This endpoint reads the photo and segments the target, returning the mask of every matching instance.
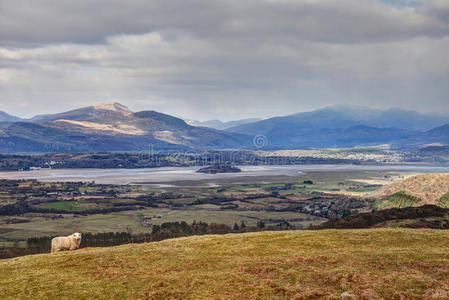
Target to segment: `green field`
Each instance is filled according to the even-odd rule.
[[[44,208],[61,210],[69,212],[74,211],[85,211],[89,210],[93,208],[103,208],[107,206],[103,205],[96,205],[95,203],[91,203],[84,201],[62,201],[58,202],[52,202],[41,205],[38,207]]]
[[[349,295],[353,299],[447,299],[449,295],[449,253],[448,248],[449,232],[439,230],[383,229],[363,230],[289,231],[190,237],[143,244],[133,244],[107,248],[93,248],[61,253],[33,255],[0,261],[0,299],[181,299],[341,299],[342,295]]]
[[[156,216],[149,221],[150,224],[160,225],[165,222],[185,221],[190,224],[194,221],[201,221],[209,223],[219,223],[231,226],[235,223],[239,224],[243,221],[247,226],[255,226],[259,220],[266,220],[266,225],[275,224],[277,222],[270,222],[269,219],[291,219],[295,220],[301,217],[304,221],[292,221],[291,225],[300,225],[305,228],[312,224],[322,223],[325,220],[300,213],[290,212],[239,211],[212,211],[203,209],[181,210],[163,209],[157,208],[134,211],[127,211],[118,213],[100,214],[85,216],[67,216],[63,218],[54,220],[50,220],[40,217],[30,218],[30,223],[8,224],[1,227],[10,231],[2,234],[3,237],[12,240],[22,240],[30,237],[41,236],[63,235],[70,234],[74,232],[118,232],[147,233],[151,232],[151,228],[142,226],[142,221],[144,216]]]

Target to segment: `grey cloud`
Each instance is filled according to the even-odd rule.
[[[326,42],[376,42],[387,40],[404,39],[419,36],[445,36],[449,28],[447,22],[441,22],[447,15],[439,13],[442,7],[447,8],[447,4],[433,4],[431,0],[422,2],[419,9],[390,5],[380,2],[365,0],[330,0],[302,1],[236,0],[223,1],[211,0],[178,0],[150,1],[130,0],[125,2],[117,0],[102,0],[93,2],[85,0],[75,1],[56,1],[44,0],[39,2],[26,0],[7,1],[3,0],[0,5],[0,39],[9,45],[57,43],[67,42],[76,43],[100,43],[109,36],[119,33],[128,34],[139,34],[156,31],[177,29],[191,31],[199,36],[219,38],[281,38],[307,40]]]
[[[35,2],[19,0],[13,2],[0,0],[0,109],[24,115],[59,111],[105,101],[119,101],[135,109],[153,109],[193,119],[229,119],[290,113],[338,103],[350,103],[382,107],[399,106],[422,110],[449,110],[447,100],[449,76],[449,61],[446,57],[449,49],[448,24],[445,13],[446,2],[419,1],[415,6],[392,5],[371,0],[343,0],[201,1],[94,1],[43,1]]]

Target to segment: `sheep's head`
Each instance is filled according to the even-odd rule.
[[[73,237],[77,240],[81,240],[81,233],[75,232],[77,233],[73,233],[72,236]]]

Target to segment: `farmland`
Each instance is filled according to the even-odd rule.
[[[368,196],[385,184],[401,180],[406,174],[399,172],[371,171],[349,171],[333,171],[311,172],[289,176],[253,176],[233,178],[217,178],[211,175],[210,179],[175,181],[168,184],[161,183],[120,185],[114,184],[101,184],[90,181],[47,182],[30,179],[22,180],[0,180],[0,247],[23,247],[26,240],[30,238],[69,234],[75,231],[95,233],[108,232],[126,232],[134,235],[151,233],[154,226],[175,222],[221,224],[243,231],[301,229],[322,223],[331,218],[340,218],[353,214],[371,210],[374,201]]]
[[[243,222],[250,228],[255,227],[259,221],[263,221],[267,227],[274,227],[286,220],[293,229],[301,229],[322,222],[331,217],[365,210],[371,203],[359,196],[380,186],[362,181],[373,176],[381,178],[380,174],[372,174],[317,172],[302,176],[274,176],[231,178],[210,181],[204,180],[179,182],[163,187],[154,187],[150,185],[128,185],[96,184],[92,182],[45,182],[34,180],[1,180],[0,185],[0,204],[3,209],[0,219],[0,246],[25,240],[30,237],[72,233],[76,230],[82,232],[123,232],[142,233],[151,232],[151,227],[166,222],[185,221],[189,223],[196,221],[225,224],[230,226]]]

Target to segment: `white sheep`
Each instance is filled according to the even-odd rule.
[[[73,250],[77,249],[80,245],[81,241],[81,234],[77,232],[70,235],[69,236],[57,237],[53,238],[51,242],[51,252],[57,252],[67,250]]]

